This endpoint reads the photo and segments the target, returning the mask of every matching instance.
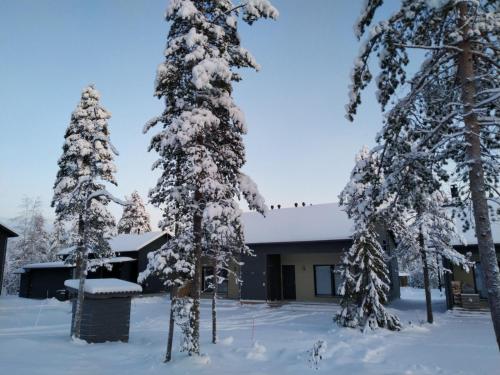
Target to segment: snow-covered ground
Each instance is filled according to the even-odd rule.
[[[364,334],[356,330],[336,327],[331,320],[337,306],[329,304],[288,304],[277,308],[264,305],[241,305],[234,301],[221,301],[219,305],[219,330],[220,344],[210,344],[210,314],[209,301],[202,302],[202,349],[205,355],[199,358],[190,358],[176,350],[172,364],[162,363],[166,338],[169,303],[168,298],[154,297],[137,298],[133,301],[130,343],[85,344],[71,341],[69,337],[70,304],[54,300],[40,301],[9,297],[0,297],[0,373],[8,375],[43,374],[51,375],[88,374],[102,375],[111,374],[169,374],[297,374],[374,375],[422,375],[499,374],[500,359],[488,313],[445,312],[443,297],[435,290],[435,325],[424,324],[425,310],[422,291],[403,287],[403,299],[391,305],[405,324],[404,331],[397,333],[381,330]],[[319,339],[326,341],[327,346],[317,370],[310,365],[308,352]]]

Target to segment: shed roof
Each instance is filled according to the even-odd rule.
[[[85,293],[94,294],[104,294],[127,293],[142,293],[142,287],[138,284],[114,278],[107,278],[105,279],[85,279],[84,291]],[[77,290],[79,286],[79,279],[69,279],[64,282],[65,286],[71,289]]]
[[[353,231],[353,222],[347,216],[337,203],[327,203],[302,207],[302,206],[297,207],[276,209],[268,211],[265,217],[255,212],[247,212],[243,214],[243,220],[246,244],[269,243],[313,241],[334,240],[347,240],[351,238]]]
[[[11,229],[7,226],[1,222],[0,223],[0,231],[2,231],[7,234],[8,237],[18,237],[18,234]]]
[[[137,251],[139,250],[161,237],[170,234],[166,231],[156,231],[154,232],[148,232],[141,234],[120,234],[110,239],[109,242],[111,249],[116,253],[123,253]],[[59,255],[66,255],[76,248],[72,246],[67,248],[63,249],[58,252]]]

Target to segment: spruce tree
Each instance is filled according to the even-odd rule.
[[[205,208],[231,208],[230,217],[240,216],[235,206],[225,203],[235,197],[244,196],[252,209],[264,212],[263,200],[256,189],[256,185],[240,171],[245,161],[244,147],[242,137],[247,130],[243,114],[232,98],[232,84],[242,79],[236,70],[240,68],[259,68],[249,52],[241,47],[237,27],[239,16],[250,25],[260,18],[276,18],[278,13],[267,0],[249,0],[236,5],[230,0],[210,0],[206,1],[172,0],[166,13],[166,20],[171,22],[164,62],[159,67],[157,73],[155,95],[165,100],[165,109],[163,113],[146,124],[145,131],[159,125],[162,130],[153,136],[150,148],[160,155],[154,167],[162,170],[162,175],[150,193],[151,202],[163,208],[163,218],[161,226],[165,228],[175,222],[178,235],[156,254],[152,255],[149,272],[161,272],[168,280],[175,274],[173,281],[176,285],[191,284],[189,300],[184,306],[189,306],[189,339],[185,340],[184,350],[191,354],[199,354],[199,303],[201,287],[201,256],[203,252],[204,224]],[[179,278],[178,271],[183,275],[184,279]]]
[[[118,224],[118,233],[135,234],[141,234],[151,231],[150,218],[146,210],[142,199],[136,190],[131,195],[129,199],[126,199],[128,204],[124,208],[122,216]]]
[[[383,109],[387,107],[394,112],[387,122],[393,126],[385,135],[385,142],[396,142],[398,136],[405,138],[414,137],[417,141],[411,157],[424,148],[429,154],[425,158],[432,159],[434,163],[443,165],[452,161],[456,167],[445,170],[444,176],[462,183],[461,189],[464,207],[469,204],[465,201],[471,199],[479,253],[484,272],[491,314],[499,348],[500,344],[500,274],[491,231],[488,199],[498,203],[500,199],[498,192],[500,139],[498,132],[500,97],[499,53],[500,49],[500,3],[496,0],[433,1],[425,0],[403,0],[392,16],[375,24],[370,31],[365,31],[372,23],[376,11],[382,4],[383,0],[369,0],[365,5],[356,27],[358,37],[367,36],[353,70],[350,102],[347,108],[348,118],[352,120],[361,101],[360,93],[372,79],[369,60],[372,55],[378,55],[380,71],[376,80],[378,89],[377,98]],[[417,64],[419,55],[408,51],[422,51],[425,55],[415,75],[409,79],[407,66],[412,59]],[[407,96],[393,104],[391,100],[400,86],[406,90]],[[397,118],[404,119],[402,127]]]
[[[374,329],[379,327],[394,330],[399,330],[401,326],[398,318],[387,311],[384,306],[390,289],[390,284],[388,268],[386,263],[387,255],[381,245],[377,227],[384,226],[383,207],[384,199],[380,193],[381,179],[379,172],[379,166],[378,155],[364,147],[357,156],[355,166],[351,174],[350,180],[340,195],[340,203],[348,215],[354,222],[353,244],[348,251],[344,254],[342,272],[341,301],[341,311],[336,317],[336,321],[341,325],[348,327],[360,327],[364,330],[368,328]]]
[[[57,220],[62,222],[67,221],[76,221],[76,232],[73,237],[75,248],[67,258],[67,262],[76,262],[79,286],[75,317],[72,333],[79,338],[80,330],[84,285],[88,269],[88,255],[92,252],[95,258],[105,258],[113,256],[108,240],[109,235],[114,231],[115,221],[107,206],[111,200],[121,204],[122,202],[113,197],[106,189],[106,183],[117,185],[114,175],[116,170],[113,160],[113,154],[117,154],[109,139],[108,120],[111,116],[109,112],[100,105],[100,95],[92,84],[83,90],[80,101],[71,116],[71,121],[66,131],[62,157],[58,160],[59,169],[54,187],[54,195],[52,204],[55,208]]]

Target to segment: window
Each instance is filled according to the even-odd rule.
[[[340,295],[341,280],[341,276],[340,274],[334,265],[314,265],[315,291],[315,296],[333,296]]]
[[[212,292],[213,288],[212,287],[214,281],[213,278],[213,267],[209,266],[203,266],[202,269],[202,292]],[[219,277],[225,278],[218,286],[217,290],[218,294],[228,294],[228,273],[226,269],[219,270]]]

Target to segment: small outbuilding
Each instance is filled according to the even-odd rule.
[[[15,232],[6,226],[0,223],[0,295],[3,283],[3,278],[6,258],[7,242],[8,238],[15,237],[19,236]]]
[[[84,340],[90,343],[100,343],[108,341],[117,341],[128,342],[129,336],[131,301],[132,296],[142,293],[142,287],[137,284],[122,280],[113,278],[107,278],[105,279],[88,279],[85,281],[83,310],[81,326],[80,339]],[[76,309],[76,296],[78,291],[79,283],[79,279],[71,279],[64,282],[65,287],[73,297],[73,306],[71,327],[73,327]]]

